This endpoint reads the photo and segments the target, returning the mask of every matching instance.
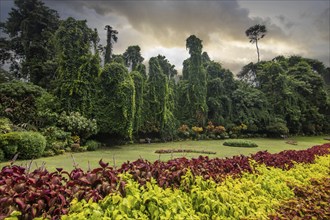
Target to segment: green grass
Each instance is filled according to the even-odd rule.
[[[99,150],[90,152],[72,153],[73,157],[80,168],[87,170],[89,166],[92,168],[98,167],[98,162],[101,158],[112,166],[120,167],[123,162],[136,160],[140,158],[146,159],[152,162],[159,159],[164,161],[178,157],[185,157],[190,158],[199,156],[199,154],[193,153],[155,154],[155,151],[162,149],[185,149],[211,151],[217,152],[215,155],[205,155],[211,158],[216,157],[223,158],[241,154],[246,155],[266,150],[272,153],[280,152],[281,151],[291,149],[297,150],[306,149],[315,145],[330,142],[323,139],[326,136],[314,136],[312,137],[297,137],[289,138],[289,140],[297,141],[297,145],[292,145],[284,143],[288,140],[263,138],[252,138],[248,140],[257,144],[260,147],[252,148],[244,148],[224,146],[223,145],[224,140],[191,141],[171,142],[165,143],[137,144],[125,145],[99,149]],[[66,153],[63,155],[37,159],[32,162],[32,169],[40,167],[44,161],[45,165],[48,170],[52,171],[56,168],[63,168],[70,171],[73,167],[73,161],[70,153]],[[26,160],[24,161],[16,161],[15,164],[25,166],[31,162]],[[0,163],[0,167],[2,167],[9,164],[9,162]]]

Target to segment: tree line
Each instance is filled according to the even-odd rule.
[[[190,55],[183,63],[182,75],[178,75],[176,68],[162,55],[150,58],[146,69],[139,45],[129,46],[123,54],[113,54],[113,43],[117,41],[118,32],[109,25],[105,27],[107,34],[107,46],[100,45],[99,35],[96,29],[89,28],[86,20],[77,20],[71,17],[61,20],[57,12],[49,8],[40,0],[15,0],[15,6],[9,14],[8,18],[0,27],[9,36],[0,38],[1,63],[10,63],[9,73],[1,68],[0,77],[1,82],[0,97],[0,116],[8,118],[15,124],[30,124],[40,129],[50,126],[62,112],[70,113],[77,112],[83,117],[96,120],[99,135],[118,137],[130,141],[143,137],[156,137],[165,141],[176,139],[181,126],[206,128],[211,125],[222,126],[233,133],[242,127],[243,133],[254,135],[261,134],[276,136],[287,134],[318,134],[330,131],[330,110],[329,87],[330,70],[320,61],[296,56],[286,57],[280,56],[268,61],[260,61],[258,41],[265,36],[266,30],[264,26],[257,25],[248,29],[246,33],[252,43],[256,43],[258,62],[245,65],[236,78],[230,70],[223,68],[221,64],[211,59],[203,48],[203,41],[194,35],[189,36],[185,43]],[[14,86],[25,89],[24,93],[12,91]],[[24,107],[24,102],[35,98],[35,102]],[[31,115],[27,116],[27,109],[31,110]]]

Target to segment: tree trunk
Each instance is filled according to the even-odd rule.
[[[260,57],[258,45],[258,40],[256,40],[256,46],[258,58],[258,64],[260,60]]]

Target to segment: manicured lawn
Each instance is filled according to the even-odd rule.
[[[222,145],[224,140],[191,141],[172,142],[164,143],[138,144],[127,145],[104,148],[93,152],[71,153],[79,167],[85,170],[88,169],[88,163],[92,169],[98,166],[98,161],[102,158],[104,162],[109,162],[109,165],[119,167],[123,163],[127,161],[133,161],[142,158],[150,161],[161,160],[168,160],[177,157],[185,157],[190,158],[199,156],[199,154],[195,153],[156,154],[155,151],[162,149],[183,149],[200,150],[216,152],[216,154],[206,155],[211,158],[216,157],[224,158],[242,154],[247,155],[260,151],[266,150],[272,153],[280,152],[281,151],[291,149],[297,150],[306,149],[315,145],[330,142],[323,139],[326,136],[315,136],[311,137],[295,137],[287,139],[297,141],[297,145],[292,145],[284,143],[288,140],[279,139],[259,138],[253,138],[248,140],[257,144],[260,147],[254,148],[244,148],[224,146]],[[46,168],[51,171],[57,168],[63,168],[70,171],[73,167],[73,161],[70,153],[65,153],[67,154],[57,156],[37,159],[32,162],[32,169],[40,167],[44,161]],[[15,164],[26,166],[31,161],[16,161]],[[8,164],[8,162],[0,163],[0,168]]]

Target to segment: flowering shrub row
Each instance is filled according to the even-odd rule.
[[[241,125],[234,126],[229,129],[227,129],[223,126],[222,125],[214,126],[212,122],[208,122],[208,124],[205,128],[196,126],[192,126],[190,129],[188,125],[182,124],[178,129],[178,133],[179,137],[185,139],[189,138],[196,139],[217,139],[236,138],[243,133],[242,132],[246,131],[248,127],[244,124],[239,124]]]

